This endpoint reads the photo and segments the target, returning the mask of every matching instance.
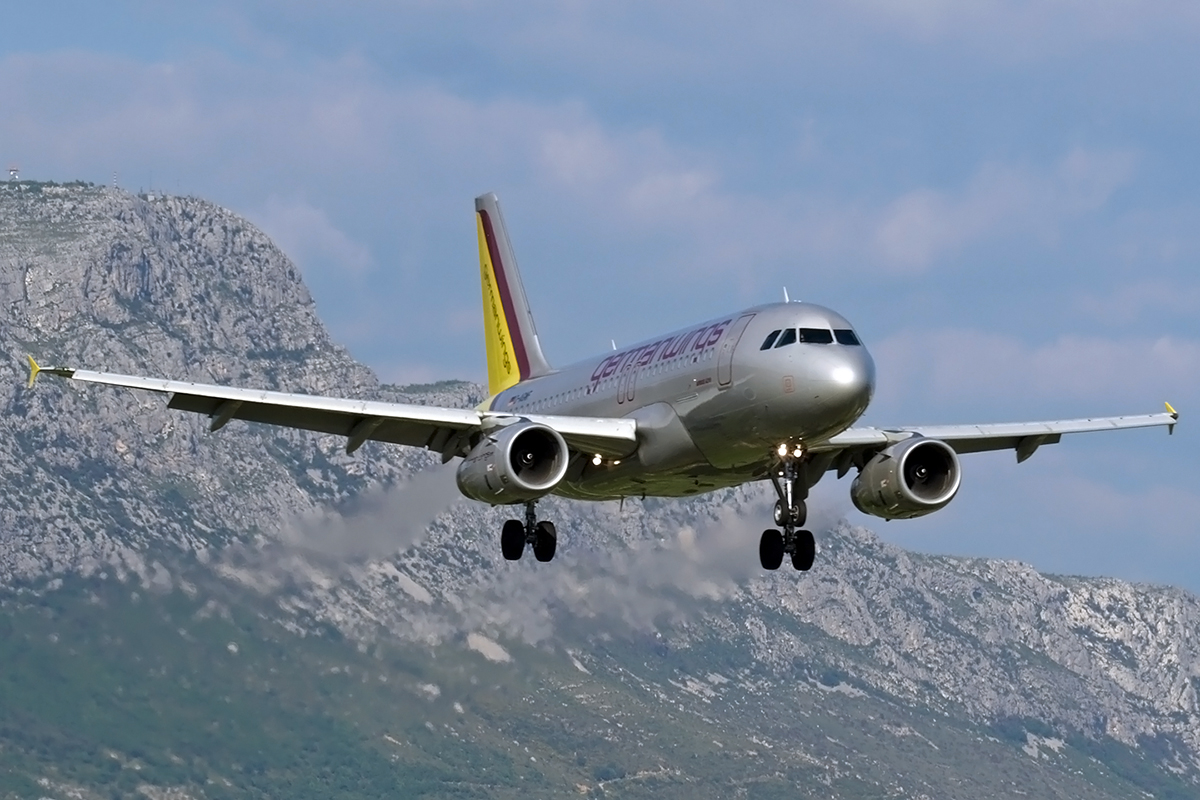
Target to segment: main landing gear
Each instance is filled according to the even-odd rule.
[[[557,539],[555,527],[550,521],[537,521],[534,501],[525,503],[525,522],[513,519],[506,521],[503,526],[501,536],[501,549],[505,560],[516,561],[520,559],[527,543],[532,545],[534,556],[540,562],[548,562],[552,560],[556,551]]]
[[[767,570],[777,570],[782,563],[785,554],[790,555],[793,567],[800,571],[808,571],[813,565],[816,551],[814,535],[809,531],[796,529],[805,524],[807,515],[806,503],[807,487],[803,482],[799,482],[801,460],[803,456],[803,448],[784,445],[777,450],[781,465],[771,471],[770,478],[778,496],[774,512],[774,521],[781,529],[769,529],[763,532],[759,549],[761,566]]]

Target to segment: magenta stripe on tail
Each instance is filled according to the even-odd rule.
[[[520,324],[515,312],[504,264],[499,250],[491,221],[487,211],[482,210],[478,212],[481,216],[487,245],[505,316],[506,326],[512,341],[516,356],[521,380],[527,380],[530,374],[529,361]]]

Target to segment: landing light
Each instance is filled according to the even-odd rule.
[[[803,454],[803,448],[801,445],[797,445],[792,455],[796,458],[800,458]]]
[[[593,465],[599,466],[602,462],[602,456],[598,454],[595,454],[592,460]]]
[[[778,448],[778,455],[781,457],[786,457],[788,450],[788,444],[781,444]]]

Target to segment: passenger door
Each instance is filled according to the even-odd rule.
[[[638,368],[635,366],[629,366],[622,374],[618,382],[617,395],[618,403],[633,402],[635,395]]]
[[[755,315],[747,314],[740,317],[731,327],[723,338],[720,347],[718,358],[718,386],[729,386],[732,382],[732,363],[734,352],[747,326]]]

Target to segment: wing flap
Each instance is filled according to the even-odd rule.
[[[252,402],[242,401],[228,418],[251,422],[255,422],[353,438],[356,427],[364,421],[381,420],[363,439],[420,447],[427,447],[441,428],[468,430],[470,426],[447,425],[444,421],[422,419],[416,420],[365,413],[311,408],[305,406],[279,403],[268,398],[266,402]],[[168,404],[170,408],[216,417],[227,400],[192,394],[174,394]],[[394,413],[401,413],[410,406],[397,404]]]

